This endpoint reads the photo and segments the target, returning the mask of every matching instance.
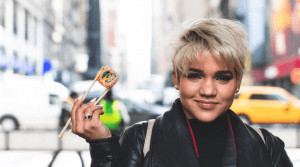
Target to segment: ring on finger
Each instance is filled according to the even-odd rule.
[[[92,117],[89,113],[87,114],[86,114],[84,118],[87,120],[91,120],[92,118]]]

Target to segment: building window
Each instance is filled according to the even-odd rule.
[[[33,74],[36,75],[38,75],[38,70],[37,72],[38,66],[38,65],[37,61],[34,61],[33,63],[33,67],[32,71],[33,69]]]
[[[4,27],[5,27],[5,0],[4,1],[2,0],[0,2],[0,25]]]
[[[25,56],[23,67],[23,72],[24,70],[25,75],[30,75],[30,64],[28,60],[28,56]]]
[[[13,3],[13,30],[14,34],[17,34],[17,4],[16,0],[14,0]]]
[[[33,34],[33,42],[36,47],[37,43],[37,20],[35,17],[33,20],[33,29],[34,27]]]
[[[288,98],[285,98],[285,97],[273,94],[252,94],[250,97],[250,99],[257,100],[269,100],[276,101],[289,102]]]
[[[29,18],[29,14],[28,10],[25,10],[25,40],[28,40],[28,24]]]
[[[13,54],[13,69],[14,73],[19,73],[20,71],[21,63],[17,52],[14,51]]]
[[[35,68],[33,63],[30,62],[28,56],[25,56],[23,67],[23,72],[24,70],[25,75],[34,75],[35,71],[35,69],[33,68]]]
[[[5,48],[1,47],[0,47],[0,71],[5,71],[7,69],[8,63],[6,55]]]

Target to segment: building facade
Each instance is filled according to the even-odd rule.
[[[42,64],[44,56],[43,54],[44,50],[43,45],[43,9],[37,6],[43,6],[43,1],[32,1],[24,0],[20,1],[14,0],[2,0],[0,3],[0,58],[0,65],[1,73],[5,73],[27,75],[42,75]]]
[[[85,72],[86,67],[79,66],[87,59],[85,44],[86,40],[86,25],[85,20],[87,8],[86,2],[82,0],[72,0],[68,1],[52,0],[0,0],[0,68],[1,74],[11,74],[26,75],[43,76],[50,71],[49,77],[57,80],[63,83],[69,81],[72,73]]]

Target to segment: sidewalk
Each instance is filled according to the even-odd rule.
[[[52,160],[54,153],[55,152],[49,151],[0,151],[0,166],[7,167],[18,167],[22,166],[39,167],[48,167],[48,166]],[[57,156],[55,160],[52,165],[52,167],[64,167],[68,166],[77,167],[82,167],[82,163],[76,151],[61,151]],[[90,156],[88,151],[83,151],[82,153],[82,157],[84,164],[85,167],[91,166],[90,165],[91,161]]]
[[[52,159],[54,152],[48,151],[0,151],[0,166],[7,167],[17,167],[21,166],[40,167],[48,167]],[[58,155],[53,164],[52,167],[63,167],[67,166],[78,167],[82,167],[81,161],[76,151],[63,151],[58,154]],[[295,167],[300,167],[300,148],[290,148],[286,149],[289,156],[293,162],[294,166]],[[91,159],[88,151],[83,151],[81,155],[84,163],[84,166],[86,167],[90,166]]]
[[[292,161],[294,166],[295,167],[300,167],[300,148],[288,148],[290,149],[286,149],[287,153]]]

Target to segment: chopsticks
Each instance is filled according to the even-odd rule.
[[[64,133],[71,122],[71,117],[70,117],[65,125],[61,131],[59,135],[59,138],[61,138]],[[84,100],[90,91],[97,80],[97,79],[99,75],[97,73],[96,77],[95,77],[93,82],[90,86],[87,91],[82,98]]]
[[[59,135],[59,138],[62,138],[63,141],[72,131],[72,129],[71,129],[65,134],[63,138],[62,137],[67,128],[71,122],[71,118],[70,117],[62,130]],[[94,105],[98,104],[110,89],[109,87],[107,90],[106,88],[106,91],[95,101]],[[84,99],[86,96],[87,95],[83,96],[83,101]],[[86,94],[89,94],[87,93],[91,90],[89,89]],[[94,81],[92,85],[95,83]]]

